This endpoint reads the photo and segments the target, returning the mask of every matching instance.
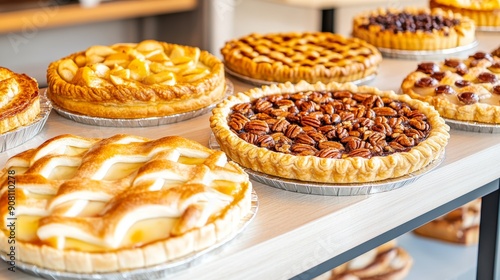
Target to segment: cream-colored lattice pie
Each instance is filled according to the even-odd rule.
[[[39,91],[37,81],[25,74],[18,74],[6,68],[0,67],[0,134],[10,131],[24,125],[31,123],[40,111]]]
[[[238,227],[242,217],[248,215],[251,205],[251,185],[246,174],[234,163],[228,162],[223,152],[211,150],[196,142],[181,137],[171,136],[154,140],[130,135],[117,135],[104,139],[85,138],[72,135],[61,135],[47,141],[37,148],[25,151],[9,159],[1,174],[1,220],[0,247],[3,252],[9,251],[7,226],[13,216],[17,219],[16,240],[17,260],[54,270],[87,273],[118,271],[146,267],[167,262],[213,245],[232,234]],[[8,187],[15,183],[15,214],[7,208],[9,197],[14,194]]]
[[[94,45],[84,51],[78,52],[51,63],[48,68],[47,77],[49,90],[48,95],[52,102],[66,110],[89,116],[111,118],[131,118],[160,117],[199,109],[207,106],[221,99],[225,93],[225,82],[223,65],[219,59],[207,52],[194,47],[166,43],[153,40],[148,40],[138,43],[122,43],[109,46]]]

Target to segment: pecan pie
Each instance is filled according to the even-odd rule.
[[[227,42],[221,51],[226,67],[239,74],[251,78],[265,81],[282,82],[298,82],[302,80],[312,83],[320,81],[325,82],[335,81],[340,82],[346,82],[358,80],[366,77],[375,74],[381,61],[381,55],[375,47],[361,40],[354,38],[346,38],[338,34],[315,32],[303,33],[295,32],[290,33],[252,34]]]
[[[413,260],[406,250],[398,246],[396,240],[392,240],[355,258],[335,268],[325,275],[325,279],[332,280],[389,280],[402,280],[407,276],[413,264]]]
[[[500,27],[500,0],[430,0],[429,3],[430,7],[435,8],[441,8],[445,10],[450,10],[456,13],[459,13],[471,19],[475,22],[477,26],[484,27]]]
[[[415,71],[406,76],[401,85],[402,92],[431,104],[438,110],[442,117],[463,121],[472,121],[486,123],[500,123],[500,58],[486,52],[477,52],[465,59],[449,58],[439,62],[421,62]]]
[[[148,267],[168,262],[209,247],[229,236],[238,229],[241,218],[248,214],[251,208],[251,184],[246,173],[237,165],[228,161],[223,152],[211,150],[196,142],[181,137],[171,136],[153,140],[131,135],[118,135],[103,139],[78,137],[74,135],[61,135],[48,140],[37,148],[25,151],[10,158],[0,173],[0,213],[1,217],[0,248],[3,255],[9,253],[11,244],[8,240],[15,239],[16,260],[50,270],[83,273],[115,272]],[[14,220],[16,232],[10,231],[8,225]],[[9,202],[15,200],[15,210],[8,208]]]
[[[147,40],[136,44],[128,44],[122,43],[110,46],[92,46],[85,51],[78,52],[49,64],[47,75],[48,85],[48,96],[53,103],[66,110],[76,113],[95,117],[112,118],[134,118],[161,117],[200,109],[222,99],[225,93],[225,82],[223,65],[221,61],[207,52],[195,47],[185,46],[151,40]]]
[[[6,68],[0,67],[0,134],[10,131],[32,122],[40,112],[40,102],[38,84],[36,80],[24,74],[18,74]]]
[[[362,13],[354,17],[353,22],[353,36],[364,40],[377,47],[382,48],[401,50],[430,51],[448,49],[470,44],[474,42],[475,38],[475,25],[471,20],[458,14],[448,11],[444,11],[440,9],[435,9],[407,7],[403,9],[387,8],[381,8],[371,11]]]
[[[468,245],[477,244],[479,240],[479,227],[480,221],[481,199],[476,199],[414,230],[417,235],[460,244]]]
[[[246,168],[284,178],[316,182],[344,183],[367,182],[399,177],[423,168],[442,154],[449,138],[448,127],[433,108],[427,104],[413,99],[406,95],[398,95],[391,91],[381,91],[375,88],[363,86],[357,87],[350,83],[309,84],[304,81],[295,85],[289,83],[260,88],[256,88],[226,99],[215,108],[210,119],[212,130],[221,148],[232,159]]]

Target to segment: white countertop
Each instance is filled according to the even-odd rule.
[[[500,134],[484,134],[452,130],[444,161],[438,168],[420,178],[416,182],[392,191],[371,195],[341,197],[309,195],[285,191],[254,182],[254,187],[259,198],[259,208],[256,217],[241,234],[220,252],[208,256],[189,268],[172,275],[172,279],[287,279],[361,244],[445,203],[470,192],[500,177],[498,162],[500,155]],[[128,133],[153,138],[169,135],[178,135],[193,139],[207,145],[210,132],[208,114],[176,124],[145,128],[124,128],[94,127],[67,120],[53,112],[41,133],[25,144],[0,154],[0,165],[3,166],[7,158],[28,148],[37,146],[47,139],[63,133],[71,133],[92,137],[106,137],[119,133]],[[409,60],[384,59],[377,77],[369,85],[385,90],[397,90],[403,78],[416,68],[418,62]],[[500,33],[478,33],[479,50],[490,51],[498,47]],[[9,272],[5,263],[0,263],[0,279],[37,279],[21,272]],[[249,89],[249,85],[233,80],[235,90]]]

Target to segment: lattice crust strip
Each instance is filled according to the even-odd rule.
[[[10,192],[8,188],[9,175],[14,175],[16,184],[15,195],[16,208],[15,214],[19,223],[24,225],[18,231],[17,239],[28,248],[40,246],[43,250],[70,251],[74,250],[83,255],[90,252],[90,263],[100,253],[116,252],[118,270],[125,255],[138,248],[150,251],[155,242],[163,242],[170,258],[210,245],[227,234],[238,220],[249,211],[251,185],[246,174],[236,165],[228,160],[223,152],[211,150],[196,142],[176,136],[169,136],[155,140],[129,135],[117,135],[105,139],[85,138],[72,135],[61,135],[45,142],[40,147],[23,152],[9,159],[1,174],[0,198],[2,202],[0,210],[4,229],[12,215],[7,208]],[[195,235],[191,248],[171,249],[185,236],[193,240],[193,231]],[[62,261],[50,268],[72,269],[67,261]],[[203,239],[207,231],[214,231],[208,241]],[[34,254],[28,261],[38,264]],[[95,269],[98,264],[91,264],[89,269]]]

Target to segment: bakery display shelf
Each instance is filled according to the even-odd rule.
[[[371,195],[349,196],[329,196],[309,195],[272,188],[254,181],[254,188],[259,197],[259,210],[254,219],[231,245],[215,255],[209,256],[190,268],[172,274],[172,279],[220,279],[222,274],[226,279],[309,279],[325,272],[338,265],[405,233],[478,197],[483,197],[480,244],[476,258],[480,260],[478,268],[478,279],[494,279],[495,259],[498,250],[498,226],[495,222],[498,218],[499,203],[498,199],[500,171],[497,164],[500,153],[500,143],[496,134],[451,130],[451,137],[446,149],[446,157],[439,167],[403,188]],[[28,143],[0,154],[0,165],[4,165],[9,157],[28,148],[35,147],[51,137],[64,133],[84,134],[88,137],[103,137],[126,132],[150,138],[156,138],[167,135],[179,135],[207,145],[210,133],[209,122],[210,113],[190,120],[157,127],[131,128],[109,127],[92,127],[66,119],[57,114],[51,114],[43,130]],[[404,77],[416,68],[417,62],[409,60],[386,59],[381,65],[377,77],[370,85],[385,90],[397,90]],[[10,272],[8,263],[0,263],[0,278],[23,280],[39,279],[21,272]],[[478,37],[479,49],[486,50],[493,49],[498,37],[493,33],[480,33]],[[232,79],[236,92],[250,89],[249,85]]]

